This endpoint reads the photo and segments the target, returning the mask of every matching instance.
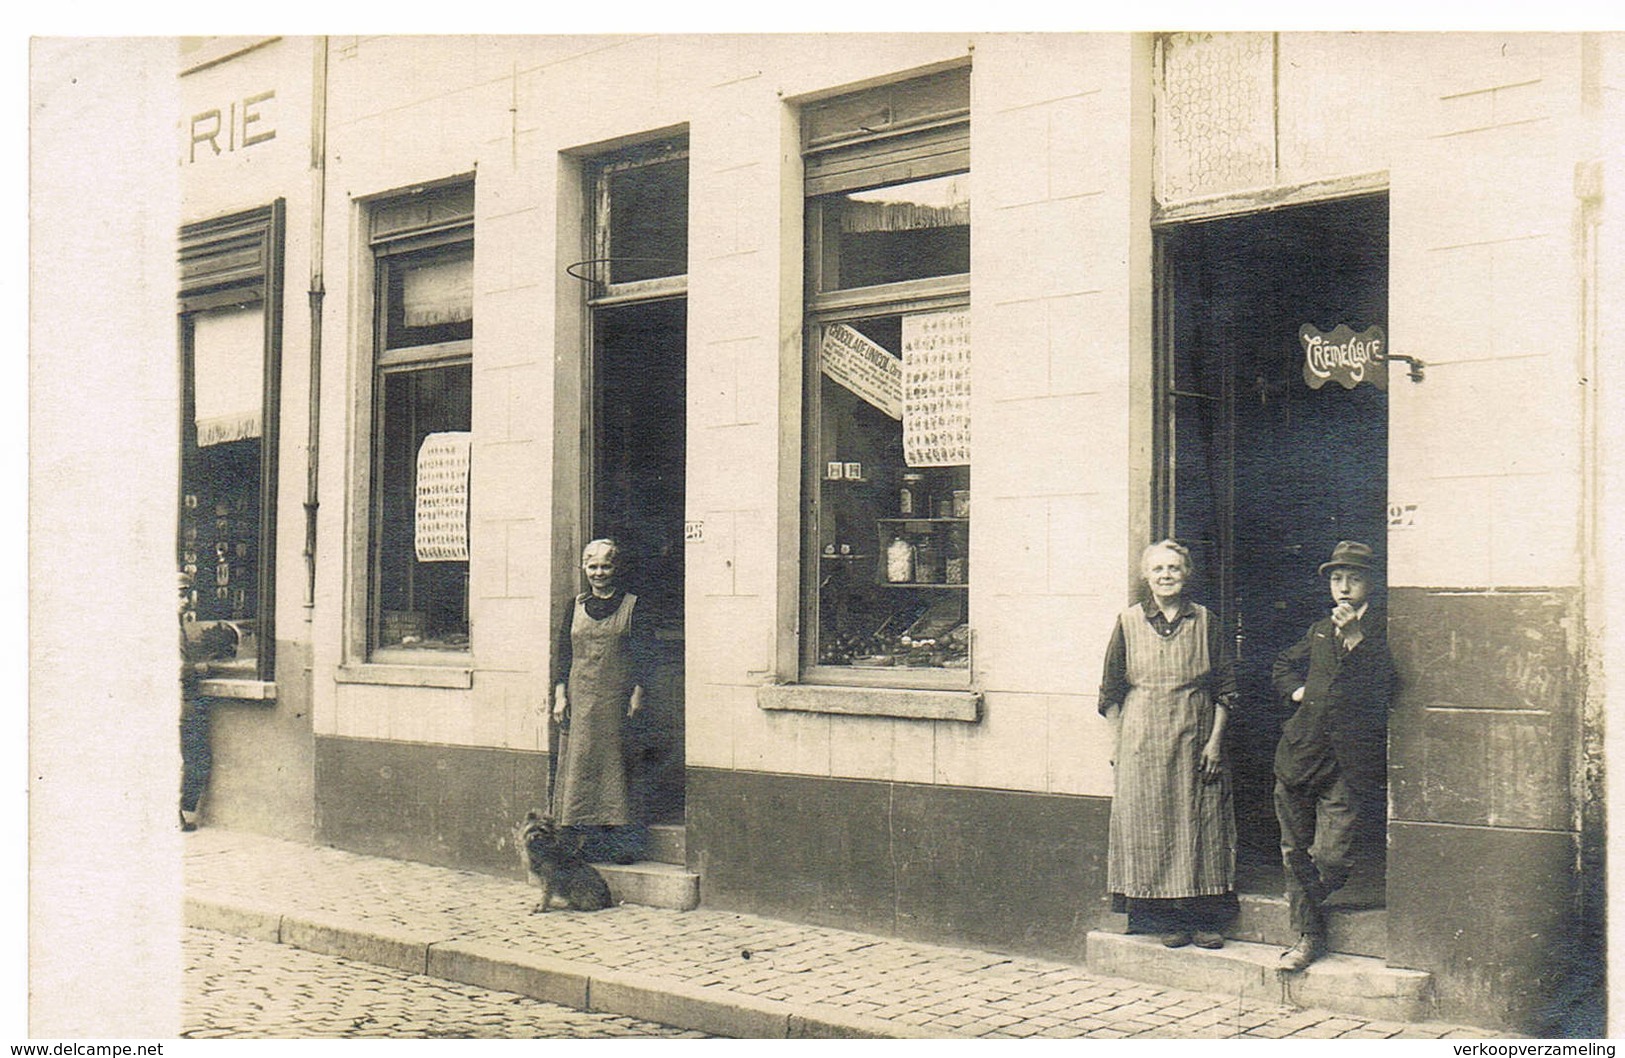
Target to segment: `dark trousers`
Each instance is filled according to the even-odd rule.
[[[180,809],[188,813],[196,811],[212,771],[212,754],[210,734],[211,705],[207,699],[183,699],[180,723],[180,742],[183,768],[180,798]]]
[[[1360,819],[1357,801],[1341,774],[1334,774],[1330,780],[1307,787],[1289,786],[1277,778],[1274,799],[1281,835],[1281,846],[1292,929],[1300,933],[1324,937],[1326,930],[1323,902],[1347,882],[1353,865],[1353,852]]]

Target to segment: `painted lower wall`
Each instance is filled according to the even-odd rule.
[[[1600,936],[1588,936],[1579,912],[1576,836],[1560,833],[1394,821],[1389,825],[1389,964],[1431,971],[1442,1017],[1541,1036],[1596,1037],[1604,1036],[1605,985]]]
[[[1583,842],[1577,785],[1554,777],[1572,775],[1585,739],[1584,631],[1578,592],[1571,589],[1488,591],[1400,588],[1389,591],[1390,636],[1402,685],[1390,722],[1389,962],[1431,971],[1444,1016],[1541,1035],[1601,1036],[1605,1004],[1600,841]]]
[[[546,808],[550,757],[542,752],[320,736],[315,739],[314,771],[316,783],[315,837],[318,842],[353,851],[514,878],[523,878],[512,841],[514,828],[528,810]]]
[[[693,768],[689,770],[687,843],[690,867],[700,873],[701,905],[911,939],[1082,962],[1085,936],[1110,911],[1104,889],[1109,799]]]
[[[214,770],[201,807],[205,824],[244,830],[294,841],[312,840],[315,796],[314,751],[306,644],[280,639],[277,644],[278,669],[286,675],[277,681],[277,698],[273,701],[215,699],[212,709],[210,731]]]

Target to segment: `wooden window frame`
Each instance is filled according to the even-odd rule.
[[[841,289],[825,288],[830,259],[823,244],[825,196],[970,172],[969,66],[962,67],[825,101],[803,110],[805,273],[803,321],[803,440],[800,543],[801,569],[798,609],[797,671],[804,684],[872,688],[879,686],[909,690],[961,690],[972,686],[975,656],[965,669],[860,668],[819,664],[819,534],[823,465],[811,455],[821,452],[821,367],[817,353],[819,334],[829,325],[858,319],[970,308],[970,272]],[[808,701],[798,706],[766,705],[829,711]],[[908,99],[911,89],[925,89]]]
[[[181,360],[179,452],[196,443],[193,394],[194,316],[202,311],[236,305],[261,305],[263,321],[261,432],[256,631],[258,646],[255,675],[259,685],[274,685],[276,642],[276,533],[286,217],[286,201],[280,198],[263,207],[182,226],[179,233],[178,347]],[[267,700],[266,687],[258,685],[225,696]],[[185,502],[179,490],[176,497],[178,516]],[[254,681],[209,681],[238,685]],[[185,542],[177,538],[177,559]]]
[[[674,275],[622,282],[614,280],[611,235],[613,204],[611,185],[613,176],[627,171],[680,161],[687,165],[690,155],[686,135],[612,154],[591,162],[592,184],[591,239],[595,264],[594,280],[588,303],[592,308],[626,302],[686,296],[688,287],[688,262],[684,261],[683,272]]]
[[[470,337],[411,346],[388,347],[390,261],[404,255],[436,250],[452,251],[475,247],[474,181],[463,179],[384,199],[372,206],[368,218],[370,284],[372,307],[369,341],[368,451],[365,463],[369,479],[362,494],[366,497],[364,567],[366,574],[361,589],[365,620],[357,635],[366,668],[351,667],[353,677],[381,667],[468,668],[472,657],[472,618],[469,623],[469,646],[463,650],[423,650],[379,644],[382,606],[380,541],[382,531],[385,379],[391,376],[473,363],[474,339]],[[446,685],[431,678],[413,678],[413,685]],[[340,682],[374,682],[367,678],[348,678]]]

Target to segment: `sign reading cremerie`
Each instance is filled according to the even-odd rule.
[[[1300,328],[1299,336],[1304,352],[1303,378],[1311,388],[1318,389],[1329,380],[1335,380],[1346,389],[1353,389],[1362,382],[1370,382],[1380,390],[1387,390],[1385,337],[1381,328],[1373,326],[1356,334],[1347,324],[1339,324],[1332,332],[1326,333],[1308,323]]]

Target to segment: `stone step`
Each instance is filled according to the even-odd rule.
[[[1240,911],[1236,919],[1225,932],[1227,939],[1286,948],[1297,941],[1297,933],[1290,927],[1290,916],[1286,898],[1251,894],[1239,894]],[[1384,908],[1360,909],[1327,906],[1329,951],[1384,959],[1387,951],[1387,922]],[[1105,933],[1128,934],[1127,914],[1110,913],[1101,916],[1099,928]]]
[[[1327,932],[1329,949],[1336,953],[1383,958],[1387,955],[1387,922],[1385,909],[1356,909],[1327,906]],[[1239,897],[1240,913],[1226,935],[1240,941],[1287,947],[1296,942],[1298,933],[1291,928],[1287,901],[1284,897],[1243,894]]]
[[[594,865],[605,878],[616,902],[679,910],[692,910],[699,905],[699,876],[678,865],[649,861],[640,861],[629,865],[599,863]]]
[[[1098,931],[1089,932],[1086,942],[1086,963],[1093,972],[1195,991],[1222,993],[1266,1002],[1344,1012],[1366,1018],[1399,1021],[1428,1021],[1436,1016],[1430,973],[1389,967],[1379,959],[1345,954],[1326,955],[1301,972],[1289,973],[1277,970],[1281,947],[1231,940],[1220,950],[1207,950],[1189,946],[1176,949],[1165,948],[1155,937]]]
[[[686,867],[686,827],[680,824],[658,824],[647,827],[648,845],[645,858],[650,861]]]

